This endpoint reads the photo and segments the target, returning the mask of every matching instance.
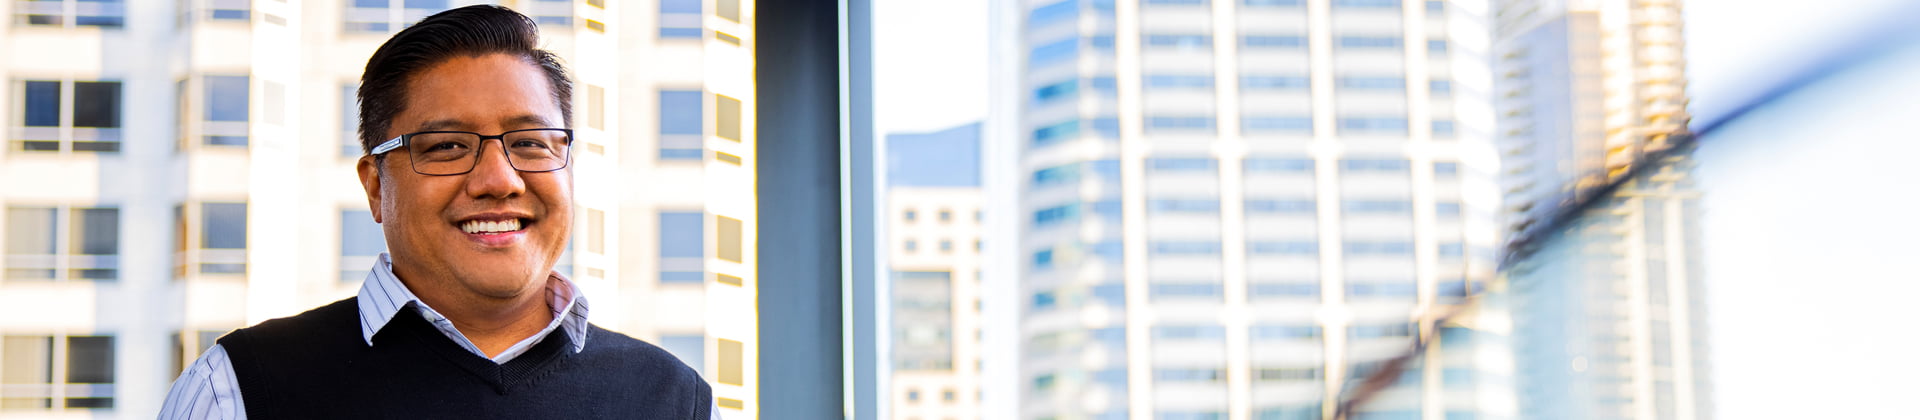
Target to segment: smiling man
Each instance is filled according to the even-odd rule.
[[[359,91],[363,155],[356,168],[375,220],[382,225],[390,251],[373,266],[357,296],[290,317],[267,321],[223,337],[175,381],[160,415],[162,419],[319,418],[594,418],[717,419],[711,389],[692,369],[658,347],[588,324],[588,301],[570,281],[552,270],[567,244],[572,222],[571,81],[553,54],[537,48],[537,27],[528,17],[498,6],[471,6],[438,13],[395,35],[369,58]]]

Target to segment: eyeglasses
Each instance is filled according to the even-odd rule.
[[[412,170],[423,175],[458,175],[471,172],[476,165],[485,140],[499,139],[510,166],[519,172],[553,172],[564,168],[569,164],[572,130],[557,128],[539,128],[508,131],[499,135],[489,136],[463,131],[427,131],[405,134],[387,141],[373,148],[370,155],[377,155],[405,147],[411,156]]]

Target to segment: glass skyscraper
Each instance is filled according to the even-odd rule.
[[[1013,340],[988,340],[989,354],[1018,354],[1010,373],[1018,389],[1004,393],[999,413],[1017,412],[1019,418],[1309,419],[1332,413],[1345,389],[1423,336],[1439,335],[1439,343],[1390,389],[1360,409],[1360,418],[1429,419],[1512,416],[1509,363],[1500,321],[1474,331],[1453,322],[1429,329],[1432,319],[1488,284],[1493,272],[1497,207],[1486,3],[1477,2],[1349,0],[1008,0],[998,4],[996,94],[994,105],[1018,110],[989,114],[989,159],[1013,159],[1014,176],[989,177],[989,205],[1004,199],[1018,228],[1018,243],[997,261],[1015,266],[1018,329]],[[1504,320],[1497,312],[1483,308],[1482,318]]]

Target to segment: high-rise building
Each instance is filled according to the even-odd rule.
[[[1688,123],[1680,1],[1670,0],[1514,0],[1496,2],[1495,72],[1506,226],[1520,240],[1503,276],[1513,292],[1511,297],[1519,408],[1524,418],[1585,419],[1712,419],[1698,209],[1690,152],[1672,150]]]
[[[5,236],[0,288],[0,417],[66,415],[151,419],[177,372],[224,332],[352,296],[384,244],[380,227],[372,221],[353,166],[361,155],[354,95],[366,58],[393,33],[434,12],[481,2],[467,0],[235,1],[9,0],[0,63],[6,143],[0,151],[0,236]],[[542,46],[557,53],[574,73],[575,233],[558,270],[573,278],[593,302],[592,322],[667,347],[712,381],[721,413],[729,418],[757,418],[756,222],[752,0],[666,0],[635,2],[592,0],[513,0],[502,2],[533,17],[542,26]]]
[[[981,332],[980,292],[983,207],[979,173],[980,123],[974,123],[930,133],[889,135],[887,141],[887,212],[888,260],[892,277],[890,291],[891,348],[890,417],[897,419],[979,419]]]
[[[1343,392],[1421,336],[1439,335],[1440,344],[1395,385],[1359,409],[1359,418],[1428,419],[1511,416],[1510,363],[1501,349],[1502,330],[1428,329],[1429,322],[1492,278],[1498,199],[1488,67],[1487,9],[1484,2],[1373,0],[1007,0],[998,7],[995,48],[1000,48],[994,106],[1017,110],[990,114],[987,160],[1008,159],[1017,173],[987,188],[1018,224],[1016,249],[989,263],[1017,266],[1017,338],[988,341],[988,354],[1016,354],[1012,391],[989,393],[989,410],[1022,418],[1317,419],[1334,412]]]

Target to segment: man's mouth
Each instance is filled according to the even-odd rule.
[[[470,220],[460,225],[462,231],[469,234],[497,234],[521,231],[528,222],[518,218],[510,218],[502,220]]]

